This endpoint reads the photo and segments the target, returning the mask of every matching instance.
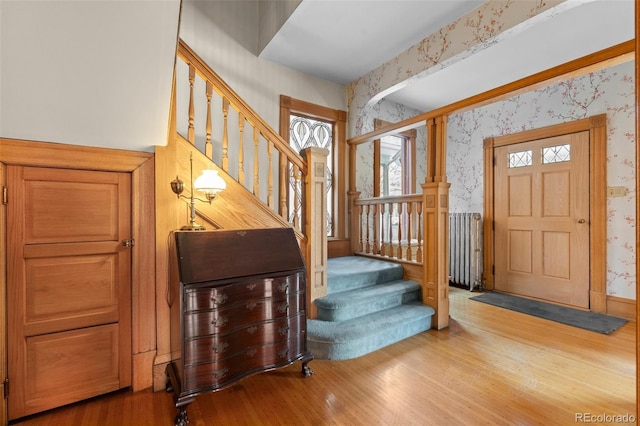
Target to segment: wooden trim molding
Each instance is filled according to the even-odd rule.
[[[607,143],[606,126],[606,115],[602,114],[580,120],[531,130],[484,140],[484,274],[483,278],[487,289],[492,290],[494,286],[494,149],[498,147],[538,139],[583,131],[590,131],[590,186],[589,190],[590,206],[590,311],[607,314],[606,277],[606,184],[606,167],[607,163],[606,152]]]
[[[637,322],[636,313],[636,300],[629,299],[612,296],[606,296],[607,311],[607,315],[613,316],[626,319],[630,321]]]
[[[429,120],[442,115],[449,115],[485,105],[506,98],[531,91],[564,79],[568,79],[633,60],[635,44],[633,39],[611,47],[518,80],[451,104],[378,129],[371,132],[353,137],[346,142],[350,145],[357,145],[382,136],[417,127]]]
[[[403,163],[409,163],[409,175],[403,174],[403,194],[412,194],[416,193],[417,184],[416,179],[416,149],[417,129],[411,129],[403,132],[396,133],[389,136],[395,136],[403,138],[408,149],[405,146],[403,157]],[[373,193],[373,197],[379,197],[381,189],[380,186],[380,173],[381,139],[379,138],[373,141],[374,145]],[[374,128],[379,128],[391,123],[380,119],[374,119]]]
[[[0,201],[0,311],[2,314],[0,317],[0,380],[4,381],[8,376],[7,363],[8,363],[6,346],[8,330],[7,329],[7,318],[6,314],[7,298],[7,284],[6,280],[7,274],[6,262],[7,258],[7,209],[5,203]],[[0,385],[0,395],[2,403],[0,403],[0,424],[8,425],[7,400],[8,396],[5,392],[5,388]],[[7,183],[6,176],[6,166],[0,161],[0,189],[5,188]],[[0,153],[2,151],[0,146]]]
[[[151,153],[23,140],[0,138],[1,163],[5,164],[26,166],[125,172],[132,172],[132,235],[135,239],[135,248],[132,261],[132,344],[134,390],[140,390],[150,386],[152,370],[151,366],[138,360],[143,359],[147,361],[155,356],[156,336],[155,305],[148,302],[155,300],[155,228],[154,220],[149,220],[149,211],[154,211],[154,157]],[[0,213],[0,228],[5,229],[8,225],[6,215]],[[2,339],[0,354],[0,359],[6,356],[6,341]],[[7,248],[1,245],[2,253],[0,264],[2,269]],[[0,335],[6,332],[6,325],[0,324]],[[0,300],[0,309],[4,310],[7,305]],[[0,172],[5,168],[0,164]]]

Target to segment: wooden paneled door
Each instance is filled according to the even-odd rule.
[[[495,289],[501,291],[573,306],[589,309],[589,131],[562,135],[495,148],[494,184],[495,216]]]
[[[8,365],[9,391],[8,412],[10,420],[129,386],[131,382],[131,248],[131,178],[129,173],[106,172],[12,166],[7,167],[8,204],[7,263]]]

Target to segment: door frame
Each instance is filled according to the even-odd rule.
[[[155,305],[155,224],[153,220],[149,220],[148,212],[155,211],[155,162],[153,153],[13,139],[0,138],[0,151],[2,155],[0,163],[0,189],[6,186],[5,166],[10,165],[124,172],[131,172],[131,235],[135,242],[135,248],[132,252],[131,273],[132,390],[142,390],[152,385],[152,367],[156,352]],[[7,288],[6,275],[6,230],[8,225],[5,202],[0,202],[0,271],[0,381],[7,379],[7,353],[6,292]],[[3,387],[0,385],[0,424],[6,423],[8,415]]]
[[[485,289],[494,290],[494,217],[494,148],[539,139],[589,130],[589,204],[590,216],[589,239],[589,276],[590,284],[589,297],[590,311],[606,314],[607,310],[606,287],[606,229],[607,223],[606,196],[607,178],[606,169],[607,159],[606,154],[607,148],[606,113],[571,122],[549,126],[504,136],[487,138],[483,140],[484,157],[484,272]]]

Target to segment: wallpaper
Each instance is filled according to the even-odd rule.
[[[564,2],[539,0],[532,1],[496,0],[484,4],[413,46],[347,86],[347,101],[349,109],[349,134],[353,136],[372,131],[378,102],[388,94],[394,91],[396,86],[406,84],[407,80],[420,77],[437,71],[496,43],[503,37],[509,37],[510,32],[524,30],[532,21],[522,23],[530,18],[545,19],[544,12],[552,13],[552,8]]]
[[[635,239],[636,218],[635,213],[635,152],[634,61],[623,64],[480,108],[449,117],[447,151],[447,177],[451,183],[450,200],[450,212],[470,211],[483,212],[483,139],[571,121],[605,113],[607,117],[607,186],[624,186],[629,190],[626,197],[610,197],[607,201],[607,294],[635,300],[636,286],[635,264],[636,260]]]

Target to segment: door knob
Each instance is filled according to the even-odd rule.
[[[585,219],[582,218],[578,220],[578,223],[581,224],[585,223]]]

